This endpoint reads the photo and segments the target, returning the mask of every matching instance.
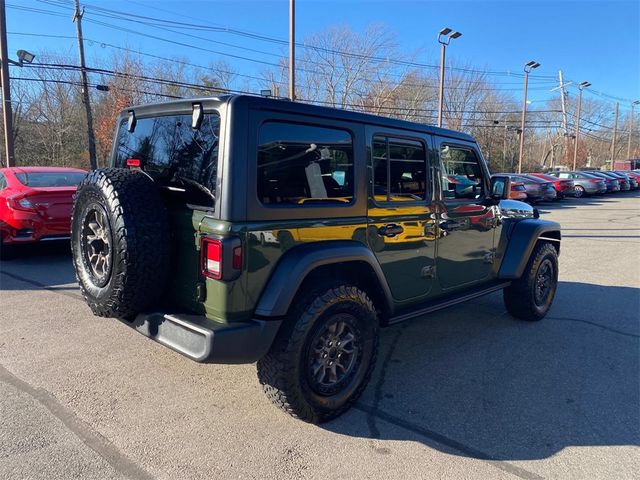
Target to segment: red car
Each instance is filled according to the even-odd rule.
[[[558,177],[547,174],[541,173],[529,173],[528,176],[534,176],[539,178],[553,183],[559,199],[568,196],[574,196],[575,188],[574,181],[567,179],[559,179]]]
[[[40,167],[13,167],[0,169],[0,233],[2,245],[7,245],[36,242],[43,240],[60,239],[68,238],[70,233],[70,220],[73,202],[73,196],[80,181],[84,178],[86,171],[72,168]]]

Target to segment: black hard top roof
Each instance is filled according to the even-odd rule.
[[[210,108],[215,108],[223,104],[236,105],[244,104],[252,108],[277,111],[335,119],[360,123],[371,124],[400,129],[417,131],[461,139],[466,141],[475,142],[473,137],[465,133],[424,124],[386,117],[335,108],[326,107],[259,96],[234,94],[211,97],[202,97],[177,100],[166,102],[129,107],[120,114],[125,117],[129,111],[133,110],[137,116],[158,115],[167,114],[171,112],[180,112],[184,113],[191,111],[193,103],[201,103],[205,109]]]

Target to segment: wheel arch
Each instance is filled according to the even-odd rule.
[[[508,242],[498,273],[498,277],[502,279],[516,279],[521,277],[524,271],[532,253],[537,243],[543,241],[551,243],[559,255],[561,240],[561,228],[559,223],[551,221],[536,219],[525,219],[516,223],[509,235]]]
[[[362,288],[370,297],[383,320],[390,317],[393,312],[393,302],[391,292],[378,262],[371,250],[361,243],[354,241],[333,241],[304,244],[290,249],[277,264],[257,304],[255,314],[264,317],[280,317],[286,315],[298,293],[315,284],[330,279],[343,279]]]

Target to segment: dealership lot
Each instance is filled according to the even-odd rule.
[[[93,317],[76,289],[67,245],[34,249],[0,267],[0,478],[530,478],[633,478],[640,469],[640,327],[640,198],[636,192],[539,206],[543,217],[561,222],[563,231],[558,294],[548,318],[537,324],[513,321],[506,313],[499,293],[382,331],[379,362],[371,384],[354,409],[331,423],[315,427],[295,420],[274,408],[261,392],[253,366],[199,365],[145,338],[119,322]]]

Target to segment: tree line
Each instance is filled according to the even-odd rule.
[[[305,102],[392,117],[422,123],[435,124],[437,119],[439,75],[437,67],[427,68],[417,62],[418,54],[402,51],[393,32],[383,26],[373,25],[360,34],[345,26],[332,26],[305,39],[296,59],[296,101]],[[255,93],[268,89],[273,96],[287,97],[288,60],[284,53],[277,66],[266,68],[258,75],[246,75],[219,58],[205,66],[193,65],[187,59],[152,57],[124,48],[112,55],[89,62],[90,94],[94,117],[98,164],[103,167],[108,163],[118,112],[132,105],[231,92]],[[12,100],[17,165],[50,165],[85,167],[89,166],[85,116],[77,61],[59,53],[38,53],[38,63],[12,70]],[[494,72],[472,66],[447,62],[444,96],[444,127],[469,132],[477,139],[493,171],[512,171],[517,164],[522,90],[522,74],[494,76]],[[563,120],[560,93],[550,100],[528,106],[523,170],[539,171],[552,165],[572,165],[577,95],[569,95],[566,104],[566,124]],[[584,96],[582,106],[580,140],[578,146],[578,166],[601,166],[611,159],[613,102]],[[630,115],[623,111],[619,118],[614,159],[626,159]],[[550,90],[558,84],[552,79],[531,77],[530,92]],[[633,139],[632,158],[638,157],[640,142],[636,135]]]

